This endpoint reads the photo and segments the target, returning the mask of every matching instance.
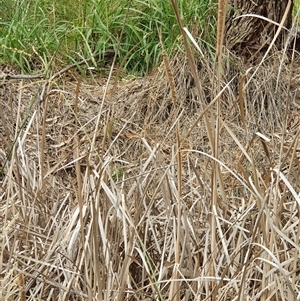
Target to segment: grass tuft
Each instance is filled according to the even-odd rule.
[[[5,8],[0,13],[0,26],[2,32],[0,42],[2,46],[0,50],[1,64],[6,63],[15,64],[20,67],[23,73],[45,70],[54,69],[58,66],[85,59],[89,60],[97,53],[99,58],[94,62],[94,67],[101,68],[104,54],[107,49],[115,49],[118,53],[119,64],[125,59],[124,66],[126,73],[142,75],[150,71],[160,63],[162,50],[160,46],[158,30],[160,30],[168,55],[177,50],[180,33],[171,4],[167,1],[132,1],[128,0],[118,1],[84,1],[80,3],[54,1],[31,1],[17,0],[12,10],[11,1],[5,0],[3,4]],[[179,1],[182,17],[191,30],[193,34],[198,36],[203,42],[204,47],[214,47],[214,25],[215,21],[214,12],[216,8],[215,2],[211,0],[200,2],[195,0],[188,4],[184,1]]]

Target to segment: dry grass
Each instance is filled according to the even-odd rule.
[[[116,82],[99,78],[81,80],[79,75],[70,71],[48,85],[43,104],[38,100],[43,82],[6,80],[1,83],[0,161],[2,166],[0,200],[1,229],[0,252],[0,300],[219,300],[296,300],[300,299],[299,194],[299,90],[299,62],[290,60],[285,54],[275,52],[258,65],[248,68],[230,54],[226,54],[219,79],[220,91],[218,95],[218,75],[211,61],[204,57],[195,60],[195,70],[200,81],[196,82],[190,71],[187,59],[179,54],[170,60],[165,56],[165,63],[152,74],[142,79]],[[219,134],[215,136],[216,119],[219,123]],[[218,157],[214,156],[214,147],[217,140]],[[218,101],[220,110],[217,117],[215,106]],[[216,165],[218,171],[213,178]]]

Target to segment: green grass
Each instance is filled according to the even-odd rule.
[[[295,22],[298,26],[300,22],[299,21],[300,16],[299,16],[300,0],[294,0],[293,14],[295,18]]]
[[[124,66],[127,72],[142,75],[149,71],[161,61],[161,54],[162,48],[159,41],[159,31],[161,33],[165,49],[170,53],[180,45],[180,32],[176,22],[170,1],[146,0],[142,1],[114,0],[87,1],[75,2],[68,0],[62,1],[34,0],[30,1],[20,0],[5,0],[1,3],[3,8],[0,13],[0,63],[17,64],[25,73],[43,69],[47,70],[58,64],[64,65],[71,62],[89,58],[93,55],[99,53],[101,61],[101,55],[105,49],[110,48],[118,49],[118,59],[120,63],[124,59]],[[178,0],[184,23],[203,43],[206,47],[214,45],[215,29],[216,0],[190,1]]]

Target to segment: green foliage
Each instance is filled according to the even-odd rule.
[[[36,69],[49,68],[55,63],[65,64],[71,61],[91,58],[92,55],[99,53],[101,57],[105,49],[111,48],[118,49],[118,57],[119,63],[123,61],[125,69],[129,72],[141,75],[149,71],[160,62],[162,48],[159,41],[160,32],[166,50],[170,53],[180,45],[180,34],[172,8],[171,1],[149,0],[113,0],[109,1],[103,0],[82,1],[60,0],[56,1],[44,0],[3,0],[2,9],[0,13],[0,63],[14,63],[20,66],[25,72],[30,72]],[[195,37],[203,41],[206,47],[214,44],[216,17],[215,19],[216,7],[215,0],[193,0],[189,1],[181,0],[178,3],[183,21]]]
[[[293,7],[293,14],[295,18],[295,22],[298,26],[299,25],[299,21],[300,17],[299,14],[300,4],[300,0],[294,0]]]

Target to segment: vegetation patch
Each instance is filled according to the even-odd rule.
[[[111,52],[104,48],[109,59],[101,68],[102,74],[89,68],[95,56],[75,58],[61,69],[56,62],[47,65],[38,54],[36,62],[28,62],[39,74],[19,74],[27,63],[12,67],[5,65],[0,76],[0,264],[0,300],[191,300],[296,300],[300,297],[299,190],[299,53],[289,46],[281,50],[272,48],[268,54],[258,54],[251,64],[223,48],[220,67],[211,57],[211,47],[200,48],[203,53],[191,51],[190,44],[183,42],[185,53],[179,48],[170,55],[163,38],[158,43],[162,58],[158,66],[144,77],[120,77],[124,65],[111,58]],[[62,62],[63,54],[52,57]],[[11,44],[5,50],[13,49]]]
[[[85,68],[92,67],[97,70],[102,67],[103,55],[108,48],[116,51],[119,63],[123,66],[126,73],[143,75],[159,64],[162,51],[159,40],[159,34],[163,40],[166,50],[170,53],[178,50],[179,27],[176,23],[175,15],[170,2],[153,0],[145,1],[116,0],[110,1],[103,0],[97,1],[83,1],[79,3],[70,1],[47,1],[3,0],[3,9],[0,13],[0,28],[1,32],[0,45],[0,63],[10,63],[18,65],[23,72],[49,72],[59,66],[83,60],[87,60]],[[181,0],[179,2],[182,18],[193,34],[203,41],[204,47],[209,47],[213,49],[215,43],[214,38],[216,20],[215,16],[216,4],[214,0],[188,2]]]

